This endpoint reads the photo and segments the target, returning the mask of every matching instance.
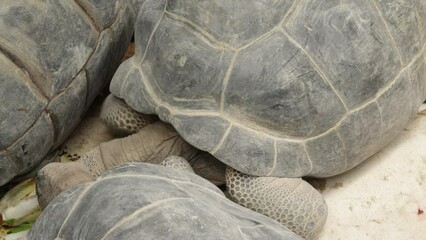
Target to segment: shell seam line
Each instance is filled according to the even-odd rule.
[[[140,62],[143,63],[147,54],[149,47],[151,43],[152,39],[154,36],[160,24],[164,17],[166,11],[167,3],[169,1],[166,1],[163,11],[162,15],[161,16],[157,22],[154,28],[151,33],[147,43],[146,46],[146,48]]]
[[[96,30],[99,34],[101,32],[100,28],[101,27],[97,25],[95,21],[91,16],[86,10],[80,1],[81,0],[75,0],[73,1],[84,14],[91,24]]]
[[[168,2],[166,0],[165,5],[161,16],[158,20],[154,28],[151,33],[146,45],[146,49],[145,49],[140,61],[141,66],[137,66],[134,62],[133,59],[129,59],[130,63],[133,67],[137,69],[141,77],[140,82],[145,86],[146,92],[150,95],[152,100],[158,105],[159,105],[163,102],[162,101],[158,99],[158,97],[154,91],[153,88],[150,83],[146,83],[148,82],[143,80],[146,79],[146,78],[141,68],[145,60],[149,47],[154,36],[160,24],[164,17],[166,10]],[[127,84],[131,71],[129,71],[126,76],[124,80],[121,84],[120,91],[120,95],[123,95],[123,87]]]
[[[45,93],[41,87],[37,85],[37,84],[33,79],[35,74],[30,71],[29,70],[24,64],[21,64],[22,60],[18,57],[20,55],[13,53],[13,51],[10,47],[6,49],[3,45],[0,44],[0,53],[7,57],[9,61],[17,67],[23,74],[35,87],[38,91],[45,99],[48,103],[49,98],[47,93]],[[9,41],[4,40],[0,35],[0,43],[6,43]],[[51,77],[43,76],[44,77],[48,78],[48,79],[51,83],[52,81],[50,78]]]
[[[294,1],[292,5],[287,11],[284,16],[278,23],[277,25],[272,28],[271,29],[271,30],[261,35],[261,36],[238,48],[238,51],[240,51],[249,47],[253,45],[257,42],[270,35],[274,33],[275,32],[280,31],[281,26],[285,23],[285,22],[291,15],[292,11],[297,7],[297,3],[303,2],[301,1]]]
[[[275,170],[277,164],[278,156],[277,142],[276,139],[273,139],[274,156],[273,160],[273,164],[272,169],[265,175],[267,176],[271,176],[271,175]]]
[[[377,93],[375,99],[370,102],[372,102],[376,100],[388,90],[396,81],[401,75],[404,72],[419,59],[422,57],[423,53],[425,53],[426,51],[426,43],[425,43],[417,54],[413,57],[411,61],[405,65],[403,65],[400,71],[396,73],[394,78],[385,86]]]
[[[211,151],[209,152],[213,155],[218,151],[223,144],[230,133],[231,129],[232,129],[233,125],[234,124],[230,123],[223,136],[221,140],[215,148]]]
[[[145,174],[126,174],[120,173],[120,175],[106,176],[99,179],[99,181],[101,180],[105,180],[119,178],[126,177],[143,178],[158,179],[170,182],[174,184],[178,183],[183,184],[195,185],[200,187],[208,191],[220,196],[224,196],[219,193],[200,184],[189,181],[178,180],[165,177],[158,176]],[[157,164],[147,163],[141,162],[141,163],[154,165],[157,166],[161,166]],[[185,172],[185,174],[193,174],[197,176],[195,173]],[[203,179],[206,181],[208,180]]]
[[[301,1],[294,1],[290,8],[287,11],[284,15],[284,17],[279,21],[277,25],[267,32],[263,34],[259,37],[254,39],[248,43],[238,48],[238,51],[240,51],[249,47],[253,45],[259,41],[271,35],[276,32],[280,31],[281,27],[285,22],[287,19],[291,17],[291,13],[296,9],[298,5],[297,4],[303,2]]]
[[[317,135],[303,140],[304,141],[306,141],[318,138],[325,135],[331,131],[335,129],[345,120],[348,115],[352,113],[360,110],[372,103],[377,101],[378,98],[382,95],[395,84],[396,80],[400,77],[400,75],[404,72],[421,57],[424,52],[426,52],[426,43],[425,43],[422,49],[410,62],[410,63],[403,67],[390,82],[379,91],[378,92],[374,98],[365,102],[361,105],[351,110],[342,118],[336,123],[334,127],[331,128],[323,133]]]
[[[92,58],[94,54],[98,49],[99,48],[101,43],[100,35],[99,33],[96,46],[93,50],[88,57],[86,61],[82,66],[80,70],[72,77],[70,82],[59,91],[52,96],[51,99],[51,100],[57,97],[67,90],[70,85],[76,80],[78,75],[79,75],[84,71],[87,83],[89,84],[88,77],[86,73],[86,66],[91,59],[92,61]]]
[[[310,168],[307,174],[306,174],[307,176],[311,174],[313,169],[313,162],[309,153],[307,149],[306,142],[306,141],[301,142],[303,143],[304,150],[307,156],[308,160],[310,164]]]
[[[235,52],[233,55],[227,70],[224,78],[222,82],[221,96],[220,101],[220,111],[222,114],[224,110],[225,94],[225,93],[227,89],[230,76],[234,67],[235,62],[238,55],[238,52]]]
[[[335,130],[334,130],[338,138],[342,144],[344,151],[345,160],[345,164],[344,169],[347,169],[349,158],[348,160],[347,151],[347,147],[344,142],[341,136],[339,131]]]
[[[162,99],[160,99],[154,90],[153,87],[148,81],[145,75],[141,69],[142,68],[137,68],[141,77],[139,81],[145,88],[146,93],[151,97],[152,103],[153,101],[156,105],[154,110],[156,113],[158,106],[162,105],[166,107],[171,113],[173,109],[168,104],[163,102]],[[155,82],[154,80],[154,84],[158,84]]]
[[[376,11],[377,12],[380,19],[380,20],[384,26],[391,40],[392,44],[392,46],[396,52],[401,65],[402,67],[404,63],[404,61],[400,52],[397,46],[396,42],[384,17],[381,10],[379,8],[376,1],[375,0],[371,0],[371,2]]]
[[[312,64],[314,68],[323,80],[323,81],[327,83],[339,99],[347,112],[349,112],[349,109],[346,103],[343,99],[342,97],[336,89],[328,78],[325,73],[314,60],[302,46],[291,36],[281,27],[280,30],[288,39],[294,46],[300,49]]]
[[[27,132],[34,127],[34,126],[38,121],[41,117],[44,111],[48,116],[48,112],[46,110],[47,107],[49,102],[49,98],[45,95],[43,91],[33,80],[31,76],[33,76],[28,69],[16,62],[17,61],[19,62],[17,55],[7,50],[1,46],[0,47],[0,53],[1,53],[9,59],[11,63],[15,65],[32,84],[38,91],[38,93],[44,97],[44,105],[42,110],[28,128],[24,131],[13,141],[8,145],[5,147],[5,151],[6,150],[15,144],[24,137]]]
[[[241,227],[238,225],[237,228],[244,240],[248,240],[245,235],[242,231]]]
[[[61,90],[56,93],[52,96],[50,100],[57,97],[67,90],[70,85],[76,80],[77,76],[81,74],[84,71],[85,78],[87,83],[86,96],[86,97],[84,105],[85,108],[88,100],[89,92],[89,86],[90,84],[88,72],[86,68],[88,63],[92,60],[93,56],[101,46],[101,35],[106,29],[105,27],[105,29],[97,33],[98,34],[97,38],[97,42],[96,46],[93,50],[88,57],[86,61],[82,66],[80,70],[71,78],[72,80]]]
[[[239,51],[235,47],[223,42],[219,41],[208,32],[201,27],[184,17],[170,12],[166,10],[165,9],[165,14],[167,15],[171,18],[177,21],[179,21],[189,26],[194,29],[208,40],[211,42],[208,44],[216,45],[216,47],[224,48],[225,49],[235,51]]]
[[[122,10],[123,12],[125,8],[121,7],[124,5],[119,5],[119,8],[117,8],[117,12],[113,17],[111,20],[111,22],[103,27],[102,30],[103,31],[104,31],[111,28],[116,22],[119,15],[122,14]],[[124,1],[117,0],[119,1],[116,2],[117,6],[120,2],[123,4],[125,4]]]
[[[279,26],[275,26],[277,27],[274,27],[269,31],[263,34],[259,37],[255,39],[254,39],[248,43],[237,49],[237,51],[241,51],[252,46],[253,45],[269,36],[279,31]]]
[[[119,227],[135,218],[138,215],[147,210],[149,210],[160,205],[164,203],[168,203],[173,201],[186,200],[191,200],[191,198],[181,197],[176,197],[172,198],[162,199],[149,203],[149,204],[138,209],[134,211],[130,214],[125,216],[117,223],[112,226],[105,234],[101,239],[102,240],[106,239],[108,235],[109,235],[115,230]]]
[[[36,118],[34,122],[21,134],[12,142],[6,147],[5,148],[7,151],[9,147],[10,148],[22,139],[26,134],[27,133],[32,129],[44,113],[48,114],[45,109],[43,109]]]
[[[54,118],[53,119],[54,114],[51,114],[48,109],[43,110],[46,112],[47,116],[47,117],[50,121],[52,128],[52,144],[49,149],[47,154],[54,150],[55,149],[52,149],[57,143],[58,138],[59,134],[57,131],[55,126],[59,126],[55,124],[56,122]],[[45,157],[44,155],[43,159]]]
[[[283,26],[285,22],[293,16],[294,13],[295,15],[295,10],[299,8],[298,7],[302,5],[303,1],[303,0],[302,1],[294,0],[292,5],[281,21],[278,26]]]
[[[105,26],[102,30],[98,30],[98,42],[95,49],[94,50],[90,56],[89,54],[89,57],[85,64],[83,64],[83,69],[84,67],[86,74],[86,79],[89,75],[87,69],[85,69],[85,68],[87,64],[91,58],[93,54],[97,51],[100,45],[101,41],[101,37],[102,33],[106,31],[111,29],[114,24],[116,24],[117,20],[117,18],[120,14],[123,9],[121,6],[120,7],[117,11],[117,13],[113,18],[109,24]],[[74,76],[76,77],[78,74],[78,73]],[[89,98],[86,98],[86,102],[87,100]],[[80,70],[79,73],[81,72]],[[88,90],[87,93],[89,92]],[[118,5],[118,2],[117,3]],[[88,97],[88,94],[87,95]]]
[[[125,77],[124,76],[122,83],[121,81],[120,89],[119,93],[120,95],[116,97],[123,98],[124,100],[123,94],[124,96],[123,91],[123,87],[126,86],[127,82],[128,82],[128,78],[130,75],[132,71],[128,71]],[[125,63],[126,65],[126,61],[129,61],[129,64],[135,65],[133,63],[133,59],[129,59],[124,62],[123,63],[123,67]]]
[[[88,191],[92,189],[92,187],[96,185],[98,183],[94,182],[89,182],[91,183],[86,183],[87,185],[83,191],[80,194],[74,203],[74,204],[68,213],[67,217],[64,220],[62,224],[57,233],[56,237],[59,237],[59,235],[61,232],[63,228],[79,204],[82,200],[82,199],[88,192]]]

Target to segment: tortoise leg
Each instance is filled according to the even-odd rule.
[[[158,116],[142,114],[136,111],[126,104],[124,100],[118,98],[113,95],[109,95],[105,100],[102,106],[101,117],[110,129],[118,136],[123,136],[135,133],[148,125],[158,121]],[[218,160],[210,154],[206,152],[194,150],[194,154],[190,156],[185,156],[195,173],[207,179],[216,185],[225,185],[225,173],[226,165]]]
[[[100,116],[102,120],[106,123],[109,129],[118,137],[123,137],[132,134],[136,133],[144,127],[157,121],[158,121],[158,117],[151,115],[143,114],[136,111],[126,104],[125,101],[110,94],[104,101],[102,105],[101,110]]]
[[[91,181],[102,174],[106,171],[112,168],[128,162],[143,162],[159,164],[167,157],[173,155],[181,156],[187,159],[193,158],[199,154],[199,150],[196,149],[183,140],[171,126],[161,122],[157,122],[147,126],[137,133],[124,138],[117,139],[101,144],[82,156],[78,161],[66,163],[57,163],[49,164],[39,171],[37,178],[37,188],[40,205],[44,207],[59,194],[63,191],[75,185],[85,182]]]
[[[226,170],[226,184],[230,195],[233,200],[243,206],[270,217],[284,225],[297,234],[301,236],[305,239],[316,239],[325,222],[327,215],[327,206],[322,196],[309,184],[300,178],[255,177],[241,173],[229,167]]]
[[[79,160],[75,162],[62,164],[58,163],[48,165],[39,172],[37,181],[38,187],[39,199],[41,206],[45,206],[59,194],[63,191],[77,184],[90,181],[112,168],[128,162],[145,162],[149,163],[160,164],[166,157],[174,155],[183,157],[189,161],[191,165],[196,167],[195,171],[215,183],[224,183],[225,177],[225,166],[208,153],[202,152],[192,146],[182,139],[172,126],[158,121],[155,122],[151,119],[146,120],[145,115],[137,113],[120,100],[112,96],[108,100],[104,103],[103,108],[104,119],[109,126],[117,126],[119,134],[127,134],[124,129],[135,131],[140,128],[138,132],[129,136],[103,143],[82,156]],[[136,125],[130,125],[136,122]],[[140,118],[139,120],[133,118]]]

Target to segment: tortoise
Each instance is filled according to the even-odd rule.
[[[415,114],[419,106],[426,98],[426,3],[422,1],[319,1],[311,0],[297,1],[281,0],[273,1],[205,0],[147,1],[142,4],[136,27],[136,55],[122,64],[115,74],[110,86],[112,94],[124,100],[130,107],[138,112],[157,115],[163,121],[172,125],[183,139],[196,148],[209,153],[227,165],[227,183],[232,198],[244,206],[268,214],[268,210],[287,195],[292,196],[293,212],[282,210],[292,218],[303,219],[305,213],[315,215],[314,226],[303,222],[294,228],[308,233],[304,238],[314,238],[326,215],[325,203],[307,187],[305,191],[289,194],[296,179],[299,185],[303,176],[328,177],[343,173],[358,165],[390,142]],[[159,123],[146,126],[138,135],[115,141],[117,147],[105,144],[114,152],[107,161],[83,161],[75,166],[91,178],[115,164],[140,157],[132,140],[141,142],[143,155],[140,160],[145,160],[151,135],[144,135],[144,129],[158,128]],[[127,115],[110,118],[124,126],[133,124]],[[41,176],[46,176],[58,169],[62,171],[60,165],[50,165]],[[91,153],[91,159],[101,159],[99,149]],[[129,152],[120,154],[115,149],[122,147]],[[313,206],[307,213],[303,206]],[[58,183],[56,175],[50,181]],[[305,196],[310,196],[307,201],[300,201]],[[248,202],[243,193],[251,196]],[[301,205],[304,211],[297,213]]]
[[[398,133],[415,114],[419,106],[426,98],[425,64],[426,20],[426,3],[422,1],[317,1],[243,1],[194,1],[160,1],[146,0],[142,7],[136,27],[136,55],[120,66],[110,85],[110,91],[138,112],[158,115],[162,121],[172,124],[183,138],[196,148],[209,152],[228,165],[242,172],[257,176],[296,177],[304,176],[329,177],[348,171],[382,148]]]
[[[267,239],[299,240],[303,239],[277,222],[269,218],[241,206],[227,199],[219,188],[202,178],[190,172],[190,168],[178,159],[173,159],[171,164],[187,170],[176,170],[169,167],[143,163],[131,163],[112,169],[93,182],[86,183],[75,186],[62,193],[45,209],[37,220],[25,239],[176,239],[239,239],[243,240],[256,239]]]
[[[135,12],[126,0],[109,0],[105,1],[83,0],[74,1],[70,0],[63,1],[49,0],[23,1],[3,0],[0,7],[0,80],[0,187],[16,176],[23,174],[34,168],[71,133],[100,90],[108,84],[120,62],[134,31]]]
[[[159,121],[151,115],[145,115],[135,111],[121,100],[111,95],[104,100],[101,115],[109,127],[113,128],[118,136],[135,133],[129,136],[102,143],[97,147],[83,155],[78,161],[66,163],[53,163],[49,164],[39,171],[37,177],[37,195],[41,208],[48,208],[50,203],[62,192],[76,185],[91,182],[108,170],[129,162],[141,162],[159,164],[166,158],[173,155],[178,155],[188,160],[195,173],[215,184],[221,186],[226,182],[228,197],[243,205],[274,219],[305,239],[315,239],[324,225],[327,214],[327,207],[323,198],[311,185],[299,178],[254,177],[242,173],[228,167],[216,159],[210,154],[195,148],[182,139],[172,126]],[[110,198],[111,203],[117,200]],[[184,166],[180,169],[189,169]]]

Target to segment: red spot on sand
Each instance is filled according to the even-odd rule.
[[[420,215],[424,213],[424,210],[423,210],[419,208],[418,207],[417,215]]]

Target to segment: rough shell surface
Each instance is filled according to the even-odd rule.
[[[131,5],[132,4],[134,11],[135,9],[135,11],[137,15],[142,5],[146,0],[130,0]]]
[[[141,164],[128,164],[114,169],[101,177],[97,181],[76,186],[62,193],[46,208],[37,221],[28,235],[28,239],[216,239],[233,239],[237,240],[262,239],[280,239],[295,240],[300,238],[280,224],[269,218],[238,205],[227,199],[217,187],[197,175],[161,166],[139,163]]]
[[[425,65],[426,39],[426,2],[421,0],[386,1],[382,0],[327,1],[313,0],[288,0],[266,1],[226,0],[148,0],[143,4],[136,26],[136,55],[119,67],[110,87],[112,93],[126,101],[135,110],[150,114],[157,114],[163,120],[172,124],[186,141],[199,148],[209,152],[225,163],[242,172],[260,176],[298,177],[307,175],[321,177],[336,175],[354,167],[386,145],[414,115],[420,103],[426,99],[426,69]]]
[[[70,134],[92,102],[100,89],[108,83],[119,63],[133,32],[134,12],[125,0],[108,0],[104,1],[90,0],[42,0],[24,1],[2,0],[0,6],[0,77],[0,187],[15,176],[24,173],[37,165],[50,151],[56,147]]]

